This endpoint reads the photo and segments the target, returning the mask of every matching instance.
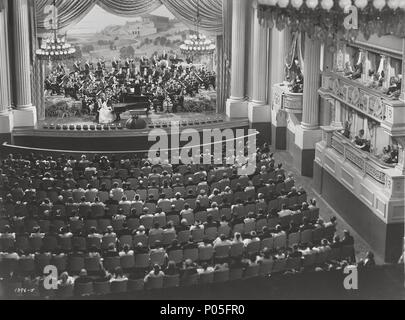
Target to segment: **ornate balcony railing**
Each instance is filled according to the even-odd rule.
[[[392,99],[383,93],[368,87],[359,81],[349,79],[339,74],[331,72],[322,72],[322,85],[319,91],[322,96],[328,96],[341,102],[353,109],[380,123],[392,136],[403,136],[405,133],[405,103],[400,100]]]
[[[394,168],[394,166],[384,164],[370,154],[358,149],[347,139],[340,134],[336,132],[334,132],[331,139],[331,147],[348,161],[361,171],[366,175],[370,177],[379,183],[385,185],[387,180],[387,176],[385,170]]]
[[[300,114],[303,110],[303,93],[294,93],[289,90],[288,85],[284,84],[277,84],[274,86],[273,103],[274,108],[279,110],[283,110],[290,113],[295,113]]]

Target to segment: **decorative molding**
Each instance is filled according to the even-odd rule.
[[[360,194],[367,203],[371,206],[373,206],[374,202],[374,197],[373,192],[370,191],[365,185],[361,184],[360,189],[361,187],[361,192]]]
[[[349,172],[342,168],[341,173],[341,178],[344,183],[352,190],[354,190],[354,178]]]
[[[394,169],[389,169],[385,171],[387,175],[387,185],[378,183],[373,179],[369,179],[369,176],[357,170],[355,166],[340,155],[336,150],[331,148],[326,145],[325,140],[316,145],[316,161],[324,170],[330,174],[363,203],[373,211],[376,216],[386,224],[403,222],[405,219],[403,208],[405,207],[405,199],[403,198],[404,188],[403,190],[405,178],[402,176],[392,176],[388,175],[395,173]],[[330,162],[335,162],[335,171],[332,170]],[[396,181],[399,188],[397,191],[395,188]],[[402,208],[402,214],[398,213],[401,209],[396,208]]]
[[[405,135],[405,103],[398,99],[391,99],[381,92],[366,87],[359,82],[348,79],[338,74],[331,72],[324,72],[322,75],[322,85],[318,92],[321,97],[330,97],[335,100],[343,103],[351,109],[370,118],[377,122],[391,135],[395,137]]]
[[[387,206],[385,202],[384,202],[380,199],[377,197],[376,200],[376,208],[378,213],[379,213],[385,218],[387,217],[386,210]]]
[[[335,174],[336,172],[336,162],[331,159],[330,157],[326,156],[325,157],[325,166],[329,168],[329,170]]]

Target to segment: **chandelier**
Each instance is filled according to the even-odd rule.
[[[42,60],[66,60],[75,58],[76,49],[66,42],[66,37],[58,37],[55,32],[53,36],[45,40],[43,38],[40,48],[36,52],[38,58]]]
[[[58,36],[57,32],[58,30],[57,12],[56,5],[56,0],[54,0],[53,5],[54,9],[52,10],[53,14],[51,28],[52,34],[49,38],[45,39],[41,39],[41,43],[40,48],[36,50],[36,54],[39,60],[47,60],[51,61],[58,60],[67,60],[75,58],[76,48],[67,42],[66,36]]]
[[[215,44],[213,44],[211,40],[207,39],[205,35],[201,34],[194,34],[196,35],[191,35],[190,34],[189,39],[185,40],[183,44],[180,47],[182,54],[191,55],[202,54],[200,55],[207,54],[211,54],[215,51],[216,47]]]
[[[195,26],[195,30],[196,28],[195,34],[189,35],[189,39],[185,40],[183,44],[180,47],[181,53],[188,56],[203,55],[208,55],[214,53],[215,49],[216,49],[216,45],[204,35],[199,33],[199,29],[201,21],[199,0],[197,0],[197,15],[195,20],[194,18]]]

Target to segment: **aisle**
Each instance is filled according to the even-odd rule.
[[[307,192],[309,198],[314,198],[317,200],[317,204],[320,209],[320,214],[325,222],[329,221],[331,217],[336,216],[338,223],[337,229],[340,236],[344,235],[343,234],[343,230],[348,230],[355,239],[355,246],[356,256],[358,260],[364,258],[366,253],[370,250],[370,247],[364,239],[360,237],[351,226],[344,221],[340,216],[314,189],[313,180],[312,178],[304,177],[299,175],[298,170],[293,167],[293,158],[288,152],[284,151],[276,151],[275,156],[276,162],[282,163],[287,172],[292,172],[294,176],[297,186],[303,186]],[[383,264],[383,258],[376,255],[375,258],[377,264]]]

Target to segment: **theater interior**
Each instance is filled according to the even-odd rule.
[[[290,299],[383,298],[404,299],[405,136],[405,1],[386,0],[148,0],[0,0],[0,299],[114,299]],[[68,43],[70,30],[97,6],[111,14],[128,19],[147,15],[162,6],[193,35],[179,47],[179,55],[158,48],[156,56],[146,57],[135,49],[134,60],[123,56],[119,61],[95,60],[94,65],[74,57],[78,48]],[[144,40],[142,32],[154,32],[172,20],[147,16],[136,34]],[[360,269],[359,291],[349,293],[343,284],[347,267]],[[244,157],[256,165],[251,173],[235,154],[235,144],[249,153]],[[57,69],[55,83],[48,82],[50,65]],[[155,142],[169,141],[166,148],[150,151]],[[56,277],[55,287],[43,285],[51,277]],[[207,131],[220,133],[204,140]],[[197,64],[194,57],[209,56]]]

